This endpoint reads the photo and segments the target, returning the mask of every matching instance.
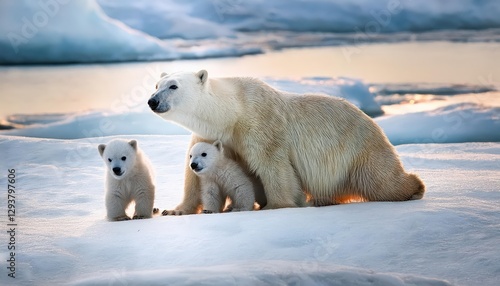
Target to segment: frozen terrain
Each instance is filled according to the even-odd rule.
[[[147,220],[116,222],[106,222],[103,197],[104,164],[98,154],[96,146],[115,137],[106,137],[65,140],[0,136],[2,182],[6,186],[7,169],[16,169],[16,280],[6,276],[8,254],[6,247],[0,250],[1,285],[118,285],[127,284],[160,285],[227,284],[250,285],[260,284],[327,285],[495,285],[500,284],[500,211],[500,143],[477,143],[400,145],[397,149],[407,169],[420,175],[428,187],[425,199],[408,202],[361,203],[324,207],[173,217],[157,217]],[[172,136],[119,136],[123,138],[135,138],[151,160],[157,174],[157,190],[156,207],[173,208],[182,198],[184,153],[190,136]],[[2,230],[0,240],[7,241],[6,232]],[[6,204],[1,204],[0,211],[6,213]],[[3,214],[1,222],[5,229],[6,218]]]
[[[300,0],[254,1],[228,0],[165,1],[77,0],[68,1],[56,0],[39,1],[33,0],[0,1],[0,64],[30,64],[164,60],[235,56],[259,53],[289,47],[329,46],[336,45],[356,45],[375,42],[427,41],[500,42],[500,2],[493,0],[478,1],[464,0],[450,2],[422,1],[350,0],[330,1],[319,0],[307,1]]]

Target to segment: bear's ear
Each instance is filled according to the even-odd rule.
[[[206,81],[208,77],[208,72],[205,70],[201,70],[196,74],[197,76],[200,80],[203,85]]]
[[[221,142],[222,141],[218,140],[214,142],[213,145],[214,146],[215,146],[218,151],[221,152],[223,151],[223,147]]]
[[[131,145],[135,151],[136,149],[137,151],[137,141],[135,140],[131,140],[130,142],[129,140],[129,145]]]
[[[106,146],[105,144],[100,144],[98,147],[99,154],[102,156],[100,157],[102,157],[104,150]]]
[[[168,75],[168,73],[164,72],[162,72],[160,76],[162,78]]]

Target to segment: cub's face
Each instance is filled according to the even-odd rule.
[[[217,141],[213,144],[201,142],[194,145],[191,149],[189,154],[190,160],[189,165],[192,170],[195,174],[200,175],[210,171],[222,155],[222,148],[220,143],[221,142]]]
[[[125,177],[128,173],[133,167],[135,163],[137,151],[137,142],[134,140],[129,141],[117,139],[110,141],[107,145],[101,144],[97,147],[100,154],[108,169],[108,171],[114,178],[119,180]]]
[[[175,113],[184,113],[192,111],[202,97],[205,89],[204,88],[208,75],[205,70],[202,70],[197,73],[189,72],[181,72],[170,74],[170,75],[163,73],[156,86],[156,90],[148,101],[148,104],[152,111],[166,119],[170,119]]]

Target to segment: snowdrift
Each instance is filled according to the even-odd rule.
[[[475,142],[500,142],[500,107],[491,107],[478,104],[465,102],[461,103],[452,104],[429,111],[410,113],[378,118],[376,120],[394,145],[417,143],[444,143]]]

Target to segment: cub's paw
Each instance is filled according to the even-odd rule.
[[[153,214],[156,214],[160,212],[159,208],[153,208]]]
[[[136,215],[132,217],[134,218],[132,219],[144,219],[147,217],[143,216]]]
[[[202,210],[201,213],[206,214],[211,214],[215,212],[208,210],[207,210]]]
[[[119,217],[113,218],[113,221],[122,221],[131,220],[131,218],[127,216],[121,216]]]
[[[164,210],[162,213],[163,216],[173,215],[178,216],[183,215],[183,211],[181,210]]]

